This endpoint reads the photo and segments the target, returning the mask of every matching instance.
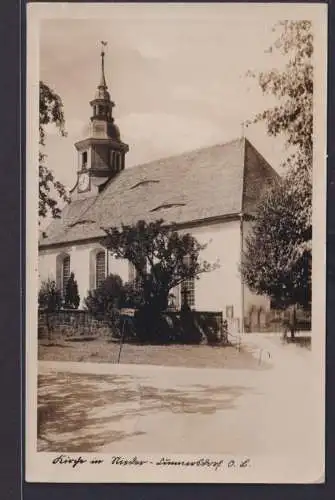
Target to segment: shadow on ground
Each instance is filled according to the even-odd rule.
[[[38,381],[38,451],[87,452],[96,451],[103,446],[134,436],[144,434],[144,432],[135,431],[134,420],[142,416],[165,412],[176,413],[209,415],[221,410],[233,409],[237,399],[251,388],[243,387],[218,386],[214,388],[199,384],[173,389],[159,388],[144,384],[138,385],[131,376],[106,376],[90,374],[55,373],[46,375],[40,375]],[[129,420],[133,423],[130,427]]]

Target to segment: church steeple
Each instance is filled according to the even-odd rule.
[[[123,169],[125,165],[125,155],[129,148],[128,145],[122,142],[119,129],[115,123],[112,114],[115,103],[111,100],[106,81],[105,72],[105,48],[108,42],[101,42],[101,52],[100,50],[101,64],[100,81],[95,94],[94,98],[90,103],[92,109],[92,113],[90,118],[89,137],[76,143],[75,146],[79,154],[78,177],[78,192],[101,191],[108,180]],[[80,183],[80,179],[90,177],[91,182]],[[97,189],[93,189],[95,185]]]

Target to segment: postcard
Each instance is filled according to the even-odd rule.
[[[26,480],[30,482],[110,483],[114,482],[279,483],[323,483],[325,467],[325,308],[327,8],[325,4],[158,4],[49,3],[27,5],[26,298]]]

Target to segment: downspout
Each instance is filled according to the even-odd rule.
[[[106,277],[110,276],[109,275],[109,251],[110,250],[106,249]]]
[[[243,171],[242,190],[241,207],[241,211],[239,215],[240,221],[240,257],[239,261],[241,266],[243,256],[244,246],[243,236],[244,236],[243,226],[244,208],[245,188],[246,174],[245,170],[246,170],[247,157],[246,150],[246,143],[245,130],[243,125],[242,132],[243,154]],[[244,314],[245,292],[245,288],[242,277],[240,272],[241,288],[241,317],[240,334],[244,334]]]
[[[244,298],[245,292],[245,288],[244,283],[242,277],[240,277],[241,281],[241,318],[240,333],[243,334],[244,332],[244,310],[245,296]],[[242,263],[243,253],[244,249],[243,238],[244,234],[243,233],[243,213],[241,213],[240,216],[240,263]]]

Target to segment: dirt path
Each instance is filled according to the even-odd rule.
[[[273,368],[265,370],[200,369],[90,363],[39,362],[39,429],[40,435],[39,446],[41,450],[120,452],[168,453],[281,454],[297,455],[310,453],[315,443],[310,437],[316,416],[313,412],[312,392],[305,389],[313,385],[308,367],[308,355],[303,356],[290,349],[286,352],[285,348],[268,338],[249,337],[248,344],[243,345],[257,356],[259,349],[269,350]]]

